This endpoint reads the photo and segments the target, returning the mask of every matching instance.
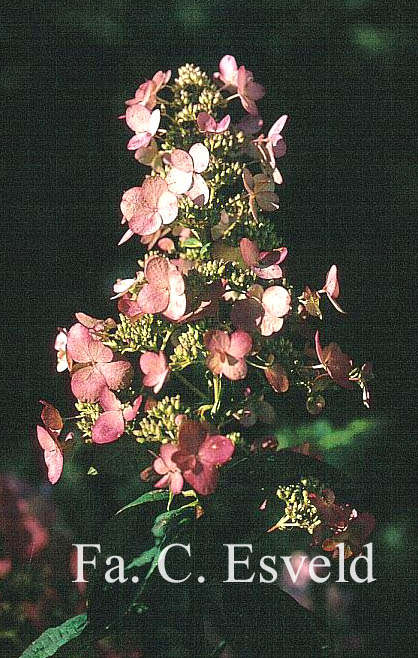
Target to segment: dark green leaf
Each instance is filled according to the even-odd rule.
[[[169,496],[169,492],[164,490],[153,490],[146,493],[141,496],[125,506],[116,513],[119,514],[124,511],[131,508],[150,502],[154,502],[164,500],[168,500]]]
[[[79,636],[85,629],[87,625],[87,614],[82,614],[69,619],[59,626],[48,629],[24,651],[20,658],[48,658],[56,654],[57,650],[71,640]]]

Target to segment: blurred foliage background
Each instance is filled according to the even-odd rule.
[[[332,262],[339,265],[345,317],[329,314],[327,333],[358,361],[373,360],[376,377],[371,413],[348,395],[335,396],[319,420],[310,419],[302,408],[291,409],[276,428],[283,447],[306,439],[319,446],[328,461],[343,468],[361,492],[365,508],[375,513],[378,521],[375,542],[377,583],[359,588],[345,628],[344,635],[360,638],[346,649],[352,656],[415,656],[411,642],[416,602],[417,439],[416,434],[416,290],[417,152],[416,3],[408,0],[259,0],[255,2],[174,0],[158,2],[131,0],[47,0],[20,5],[2,3],[0,28],[2,63],[0,78],[2,97],[2,237],[5,272],[3,280],[3,419],[1,471],[15,474],[56,500],[59,521],[83,542],[97,536],[101,519],[135,487],[135,472],[125,472],[114,489],[104,477],[86,479],[82,464],[73,466],[53,493],[44,484],[45,475],[33,431],[39,412],[39,397],[53,402],[65,413],[72,411],[69,387],[55,372],[53,344],[56,326],[68,326],[78,309],[100,318],[111,314],[110,290],[115,278],[129,275],[135,268],[136,250],[134,240],[120,248],[119,203],[122,191],[138,183],[138,166],[125,148],[126,132],[116,118],[139,83],[159,69],[174,69],[187,60],[213,73],[222,55],[231,54],[251,69],[268,90],[259,106],[267,127],[284,112],[291,116],[286,132],[289,153],[281,163],[284,177],[278,222],[290,248],[289,269],[294,285],[319,285]]]

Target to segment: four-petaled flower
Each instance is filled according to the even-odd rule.
[[[120,310],[132,319],[136,319],[143,315],[148,313],[152,314],[161,313],[170,320],[178,320],[182,317],[186,309],[186,301],[184,278],[175,265],[163,256],[152,256],[146,261],[144,272],[146,281],[135,300],[130,297],[129,293],[120,299],[119,306]]]
[[[255,101],[260,100],[265,94],[265,89],[261,84],[254,82],[254,77],[252,72],[243,66],[238,67],[236,60],[232,55],[226,55],[220,60],[219,67],[219,72],[214,73],[214,78],[221,81],[227,90],[236,90],[238,95],[245,110],[250,114],[256,116],[258,115],[258,110]]]
[[[160,122],[160,111],[158,108],[152,112],[143,105],[138,104],[128,106],[125,115],[121,115],[119,118],[124,118],[129,128],[136,133],[129,141],[127,145],[127,150],[135,150],[139,148],[148,146],[158,129]]]
[[[171,167],[166,179],[168,184],[168,189],[172,192],[178,195],[184,194],[199,206],[206,204],[209,198],[209,190],[205,181],[201,175],[207,168],[209,164],[209,150],[201,143],[196,143],[191,146],[189,152],[179,149],[174,149],[171,154],[167,156],[166,161]]]
[[[284,318],[291,308],[291,297],[287,290],[281,286],[271,286],[265,290],[261,285],[255,284],[249,288],[246,294],[246,298],[238,300],[234,305],[231,311],[231,320],[236,327],[249,331],[259,330],[263,336],[268,336],[281,330],[284,322]]]
[[[260,173],[253,176],[247,168],[244,168],[243,175],[243,180],[244,186],[249,195],[249,201],[250,209],[254,219],[258,219],[257,210],[258,205],[262,210],[270,212],[277,210],[279,207],[279,197],[274,193],[275,186],[274,182],[271,178],[264,174]]]
[[[222,435],[212,435],[207,424],[183,418],[179,428],[177,451],[172,454],[172,461],[178,466],[187,482],[199,493],[203,495],[210,495],[216,488],[219,476],[217,466],[229,461],[234,451],[234,445],[230,439]]]
[[[115,390],[128,386],[132,378],[132,366],[126,360],[115,360],[115,356],[111,349],[103,344],[100,340],[92,336],[91,332],[83,325],[77,323],[68,331],[67,352],[73,362],[71,374],[71,386],[73,394],[81,401],[93,402],[98,401],[104,389],[109,388]]]
[[[286,247],[282,247],[271,251],[266,251],[260,252],[256,244],[247,238],[242,238],[240,242],[240,249],[243,260],[246,266],[250,268],[260,279],[275,279],[282,278],[283,274],[282,270],[279,264],[284,261],[287,255],[288,251]]]
[[[159,351],[158,353],[152,352],[146,352],[142,354],[139,361],[140,369],[144,373],[143,386],[152,387],[155,395],[160,391],[168,376],[169,370],[166,357],[163,351]]]
[[[353,368],[353,363],[349,356],[342,352],[341,348],[337,344],[333,342],[323,348],[321,346],[319,336],[319,331],[317,331],[315,335],[315,345],[317,356],[320,362],[320,367],[322,366],[331,379],[335,381],[339,385],[344,388],[353,388],[353,383],[350,379],[350,373]]]
[[[179,494],[182,490],[184,480],[180,468],[172,459],[174,454],[178,453],[179,449],[178,445],[174,444],[163,444],[160,449],[160,456],[154,461],[153,466],[154,469],[157,474],[163,476],[153,485],[157,488],[169,488],[172,494]]]
[[[273,178],[274,182],[280,185],[283,183],[283,178],[276,166],[276,158],[283,157],[286,153],[286,143],[281,133],[288,118],[288,115],[283,115],[275,122],[269,131],[267,137],[262,134],[256,139],[253,142],[261,158],[261,163],[267,174]]]
[[[251,350],[252,346],[252,340],[250,335],[244,331],[238,330],[229,335],[226,331],[218,330],[208,330],[204,336],[204,341],[209,354],[206,360],[207,365],[211,372],[217,375],[223,374],[229,379],[234,381],[245,378],[247,371],[247,365],[245,358]]]
[[[132,404],[124,407],[114,394],[108,388],[104,388],[99,398],[99,402],[103,412],[95,422],[92,429],[92,441],[99,444],[109,443],[115,441],[124,433],[125,427],[125,423],[134,420],[137,414],[142,401],[142,396],[137,397]]]
[[[126,242],[134,233],[142,236],[153,234],[163,226],[171,223],[176,219],[178,212],[178,204],[176,195],[169,191],[166,181],[159,176],[146,178],[142,186],[128,189],[123,195],[121,203],[121,210],[123,214],[123,218],[122,223],[128,221],[129,229],[120,240],[119,244]]]

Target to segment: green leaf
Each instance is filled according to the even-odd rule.
[[[48,658],[56,653],[58,649],[81,634],[85,630],[87,623],[87,614],[82,614],[69,619],[59,626],[48,629],[24,651],[20,658]]]
[[[192,238],[188,238],[182,242],[182,246],[186,247],[187,248],[197,248],[202,247],[202,245],[201,241],[196,238],[190,237]]]
[[[169,496],[169,492],[164,490],[153,490],[144,494],[139,497],[119,510],[116,514],[119,514],[124,511],[131,508],[150,502],[154,502],[164,500],[168,500]]]

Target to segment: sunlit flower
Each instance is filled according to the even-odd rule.
[[[199,131],[203,133],[215,134],[219,134],[225,132],[229,127],[231,119],[230,115],[226,115],[221,121],[217,123],[215,119],[210,115],[206,112],[200,112],[197,117],[197,123]]]
[[[273,180],[264,174],[259,173],[253,176],[247,168],[244,168],[243,175],[243,180],[244,186],[249,196],[249,201],[250,209],[254,219],[258,219],[257,210],[257,206],[261,208],[262,210],[270,212],[277,210],[279,207],[279,197],[274,193],[275,186]]]
[[[264,290],[261,285],[255,284],[248,289],[246,298],[236,301],[231,311],[231,320],[236,327],[249,331],[258,329],[263,336],[268,336],[281,330],[284,322],[283,318],[289,311],[291,307],[291,298],[287,290],[281,286],[272,286]]]
[[[109,388],[115,390],[126,387],[132,379],[132,368],[128,361],[122,360],[115,360],[115,356],[111,349],[103,344],[100,340],[93,337],[88,329],[79,323],[71,327],[68,333],[67,351],[74,364],[71,374],[71,387],[74,395],[81,401],[95,402],[99,399],[104,388]]]
[[[243,260],[246,266],[250,268],[260,279],[277,279],[282,277],[283,273],[279,264],[284,261],[287,255],[287,248],[283,247],[270,251],[266,251],[260,252],[256,244],[247,238],[242,238],[240,242],[240,249]]]
[[[118,118],[124,118],[129,128],[136,133],[129,141],[127,145],[128,150],[135,150],[139,148],[148,146],[158,129],[160,122],[160,110],[157,109],[152,112],[144,106],[139,104],[127,106],[126,114]]]
[[[176,219],[178,212],[178,205],[176,196],[168,190],[167,182],[159,176],[146,178],[141,188],[137,187],[131,188],[124,193],[121,203],[121,210],[123,214],[123,218],[128,222],[129,230],[122,238],[118,244],[122,244],[134,234],[143,235],[151,235],[160,229],[162,225],[170,224]]]
[[[232,55],[225,55],[221,60],[219,64],[219,72],[214,73],[214,78],[223,83],[225,89],[232,91],[236,89],[238,95],[245,110],[250,114],[256,116],[258,115],[258,110],[255,101],[261,99],[265,94],[265,89],[261,84],[254,82],[253,73],[242,66],[238,67],[236,60]]]
[[[216,330],[210,330],[206,332],[204,337],[205,345],[209,353],[206,362],[209,369],[216,375],[225,375],[228,379],[237,380],[245,378],[247,371],[247,366],[245,358],[251,350],[252,346],[252,340],[250,335],[243,331],[238,330],[229,335],[226,331]]]
[[[170,155],[166,158],[167,163],[172,165],[166,179],[168,184],[168,189],[172,192],[178,195],[185,194],[197,205],[201,206],[208,202],[209,196],[209,190],[205,181],[201,175],[207,168],[209,164],[209,150],[201,143],[194,143],[188,152],[180,149],[174,149]]]
[[[136,416],[142,401],[142,396],[136,398],[133,404],[124,407],[114,394],[108,388],[104,388],[101,393],[99,400],[100,405],[104,411],[95,422],[92,429],[92,441],[99,444],[109,443],[115,441],[124,433],[126,422],[132,421]]]
[[[155,395],[160,391],[168,376],[169,370],[166,357],[163,351],[159,351],[158,353],[152,352],[146,352],[142,354],[139,361],[140,369],[144,373],[143,386],[152,387]]]
[[[177,320],[183,316],[186,306],[185,286],[183,277],[174,264],[163,256],[152,256],[146,262],[144,273],[147,282],[141,289],[135,301],[128,294],[121,298],[119,307],[121,311],[133,319],[148,313],[152,314],[159,313],[172,320]]]
[[[126,105],[129,106],[139,104],[144,106],[151,111],[157,103],[157,94],[169,81],[171,77],[171,72],[169,69],[167,72],[159,71],[155,74],[151,80],[148,80],[139,86],[135,93],[135,97],[126,101]]]
[[[210,495],[216,488],[219,475],[216,467],[225,463],[231,458],[234,451],[234,445],[230,439],[222,435],[213,435],[209,433],[209,429],[206,424],[187,419],[182,421],[179,428],[178,443],[178,451],[172,454],[172,459],[180,469],[186,481],[199,493],[203,495]]]

